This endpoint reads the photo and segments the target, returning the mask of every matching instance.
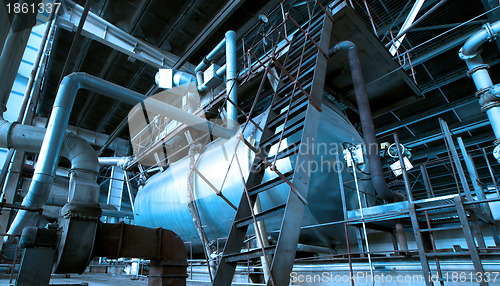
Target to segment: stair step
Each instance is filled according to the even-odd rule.
[[[248,190],[249,196],[252,196],[272,188],[284,183],[284,181],[279,177],[277,177],[273,179],[263,183],[251,188]],[[284,175],[287,179],[291,180],[293,175],[293,170],[284,174]]]
[[[283,134],[283,138],[286,138],[300,131],[304,125],[304,120],[300,120],[298,121],[293,123],[289,126],[286,126],[284,131]],[[261,149],[264,149],[269,146],[272,146],[278,142],[280,138],[282,133],[281,132],[277,132],[277,133],[262,141],[260,145],[262,146]]]
[[[438,252],[426,253],[425,255],[428,257],[446,257],[463,256],[470,256],[470,253],[468,252],[462,251],[464,252]]]
[[[290,142],[286,142],[290,145],[288,147],[278,152],[278,156],[276,156],[276,161],[293,155],[299,152],[300,148],[300,141],[298,141],[298,142],[290,144]],[[270,156],[266,159],[270,162],[274,162],[275,156]]]
[[[307,100],[305,100],[292,107],[288,115],[289,119],[294,117],[298,115],[307,109]],[[270,128],[275,128],[284,123],[287,114],[286,110],[274,118],[270,120],[267,126]]]
[[[285,212],[286,204],[283,204],[270,209],[255,215],[256,221],[259,221],[279,215]],[[254,222],[252,215],[247,217],[239,220],[235,222],[236,227],[239,228],[246,226]]]
[[[272,107],[274,111],[278,112],[276,113],[281,113],[281,110],[290,104],[290,97],[292,93],[290,93],[280,99],[275,103],[274,103]],[[302,92],[300,89],[296,89],[295,92],[294,98],[292,101],[292,107],[298,101],[300,101],[304,99],[308,99]],[[312,81],[309,81],[304,85],[301,86],[306,90],[312,85]]]
[[[430,228],[426,228],[419,230],[422,232],[431,232],[449,230],[458,229],[462,228],[461,225],[457,225],[455,226],[437,227]]]
[[[229,263],[235,263],[242,262],[261,257],[263,255],[261,247],[256,249],[253,249],[249,251],[246,251],[234,254],[230,254],[222,257]],[[275,246],[270,246],[265,248],[265,251],[266,255],[270,255],[274,254],[275,250]]]

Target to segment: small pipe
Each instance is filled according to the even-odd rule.
[[[367,152],[368,164],[370,168],[371,178],[374,187],[378,195],[383,199],[391,202],[404,200],[404,196],[398,193],[393,192],[389,189],[385,180],[381,160],[379,154],[379,149],[370,107],[366,89],[359,59],[356,45],[349,41],[342,41],[329,50],[329,57],[341,51],[347,51],[354,87],[358,109],[359,111],[361,124]]]

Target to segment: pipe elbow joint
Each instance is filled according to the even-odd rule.
[[[356,49],[357,51],[357,47],[353,42],[349,41],[344,41],[340,42],[331,48],[330,49],[328,52],[328,56],[330,57],[337,53],[341,51],[348,51],[352,49]]]
[[[10,123],[7,121],[2,119],[0,123],[0,147],[3,148],[9,148],[13,147],[11,146],[10,137],[11,131],[15,124],[14,123]]]

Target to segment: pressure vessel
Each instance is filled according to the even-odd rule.
[[[314,162],[296,166],[296,155],[291,156],[277,161],[276,165],[279,171],[284,174],[291,170],[301,168],[310,176],[310,184],[307,198],[308,202],[302,224],[307,225],[344,220],[338,172],[342,174],[344,181],[352,180],[352,170],[348,171],[342,155],[343,144],[361,144],[363,140],[357,131],[337,107],[323,104],[317,136],[308,142],[301,142],[299,152],[305,152],[305,144],[312,144],[314,155]],[[188,176],[190,172],[190,159],[186,157],[172,164],[168,169],[151,177],[139,191],[135,200],[135,223],[142,226],[167,228],[178,234],[184,241],[192,243],[195,250],[201,251],[199,238],[187,205],[189,199],[188,192]],[[248,177],[255,154],[235,136],[227,140],[219,139],[208,145],[196,160],[196,168],[215,188],[219,189],[237,207],[244,191],[244,182]],[[210,240],[227,237],[236,212],[198,175],[194,174],[192,178],[196,203],[205,232]],[[342,223],[327,227],[304,229],[301,233],[300,239],[302,243],[326,246],[331,246],[346,240]],[[288,185],[284,183],[259,195],[263,211],[281,204],[285,203],[290,189]],[[354,184],[350,183],[345,190],[345,201],[348,209],[358,208],[358,201]],[[267,231],[276,237],[281,221],[281,215],[265,220]],[[261,133],[253,124],[249,124],[243,135],[250,142],[259,142]],[[361,191],[369,194],[373,193],[371,182],[366,180],[360,180],[358,186]],[[278,175],[267,167],[263,181],[271,180]],[[287,148],[287,142],[295,142],[298,138],[283,139],[279,150]],[[340,171],[336,161],[336,153],[340,154],[341,166]],[[263,126],[267,114],[262,114],[258,119]],[[271,148],[270,155],[276,154],[278,145]],[[235,160],[231,160],[235,151],[240,167]],[[242,178],[239,168],[243,174]]]

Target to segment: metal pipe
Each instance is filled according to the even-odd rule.
[[[227,112],[227,127],[231,130],[236,130],[238,123],[238,113],[236,105],[238,104],[237,97],[237,75],[236,52],[236,33],[233,31],[228,31],[225,36],[226,38],[226,91],[228,99],[226,110]]]
[[[198,65],[195,69],[196,79],[199,91],[204,91],[208,88],[204,85],[203,76],[203,70],[207,68],[209,63],[215,59],[219,52],[225,45],[226,51],[226,65],[220,68],[216,72],[217,76],[221,77],[225,69],[226,72],[226,92],[229,99],[226,106],[227,116],[227,125],[229,129],[234,131],[238,126],[238,122],[237,117],[238,113],[236,105],[238,104],[237,99],[237,78],[236,37],[236,33],[231,30],[225,33],[225,37]]]
[[[368,164],[370,168],[371,178],[374,187],[378,195],[383,199],[389,201],[400,201],[405,199],[401,194],[393,192],[389,189],[385,180],[381,160],[379,154],[379,149],[370,107],[361,67],[358,56],[357,48],[355,44],[349,41],[342,41],[329,50],[329,57],[340,51],[347,51],[353,81],[357,104],[360,116],[364,140],[366,145]]]
[[[126,169],[128,165],[133,159],[133,157],[99,157],[98,159],[99,165],[104,166],[117,166],[123,169]]]
[[[480,55],[480,46],[487,41],[494,41],[500,32],[500,20],[490,25],[488,22],[482,26],[481,30],[475,33],[465,42],[464,46],[460,49],[459,54],[460,58],[465,61],[469,69],[468,75],[472,77],[478,91],[477,90],[476,96],[480,98],[479,102],[481,106],[481,110],[486,113],[493,129],[496,139],[496,145],[495,150],[500,148],[499,141],[500,143],[500,86],[494,85],[488,72],[489,66],[484,63]]]
[[[72,168],[74,172],[70,180],[76,178],[93,181],[96,180],[99,167],[95,152],[88,142],[73,133],[67,132],[63,135],[62,146],[60,155],[70,160]],[[44,128],[7,122],[0,118],[0,147],[5,148],[9,148],[31,152],[39,152],[43,144],[46,131]],[[16,234],[35,217],[36,213],[20,210],[16,216],[9,230],[8,234]],[[42,194],[38,193],[28,192],[23,201],[22,205],[32,210],[41,208],[47,200],[49,192]]]
[[[53,181],[58,159],[62,152],[66,152],[70,159],[81,163],[85,166],[73,168],[76,170],[89,170],[98,173],[98,165],[97,156],[92,148],[82,139],[69,139],[65,135],[70,115],[78,89],[89,89],[127,103],[132,104],[139,102],[145,98],[143,95],[92,76],[82,73],[72,73],[64,78],[58,90],[49,121],[47,131],[45,132],[33,178],[27,194],[23,200],[22,205],[32,209],[41,208],[47,199]],[[30,221],[30,217],[20,211],[16,216],[9,230],[9,233],[17,233],[24,225]],[[88,145],[89,154],[87,159],[83,158],[78,154],[74,154],[75,149],[70,149],[62,148],[69,144],[68,140],[75,144],[80,144],[81,149]],[[3,124],[0,129],[5,128],[6,131],[0,130],[0,139],[8,144],[9,130],[13,125],[6,127]],[[95,170],[87,162],[87,160],[95,161]],[[19,143],[28,144],[34,144],[23,138]],[[93,175],[85,174],[81,174],[84,178],[88,178]],[[13,140],[12,143],[18,143]]]
[[[203,70],[207,68],[209,63],[214,60],[215,57],[219,52],[226,44],[226,39],[224,38],[207,56],[202,59],[202,60],[195,69],[196,78],[197,82],[198,90],[201,91],[206,91],[207,87],[202,83],[204,83],[203,76]]]

